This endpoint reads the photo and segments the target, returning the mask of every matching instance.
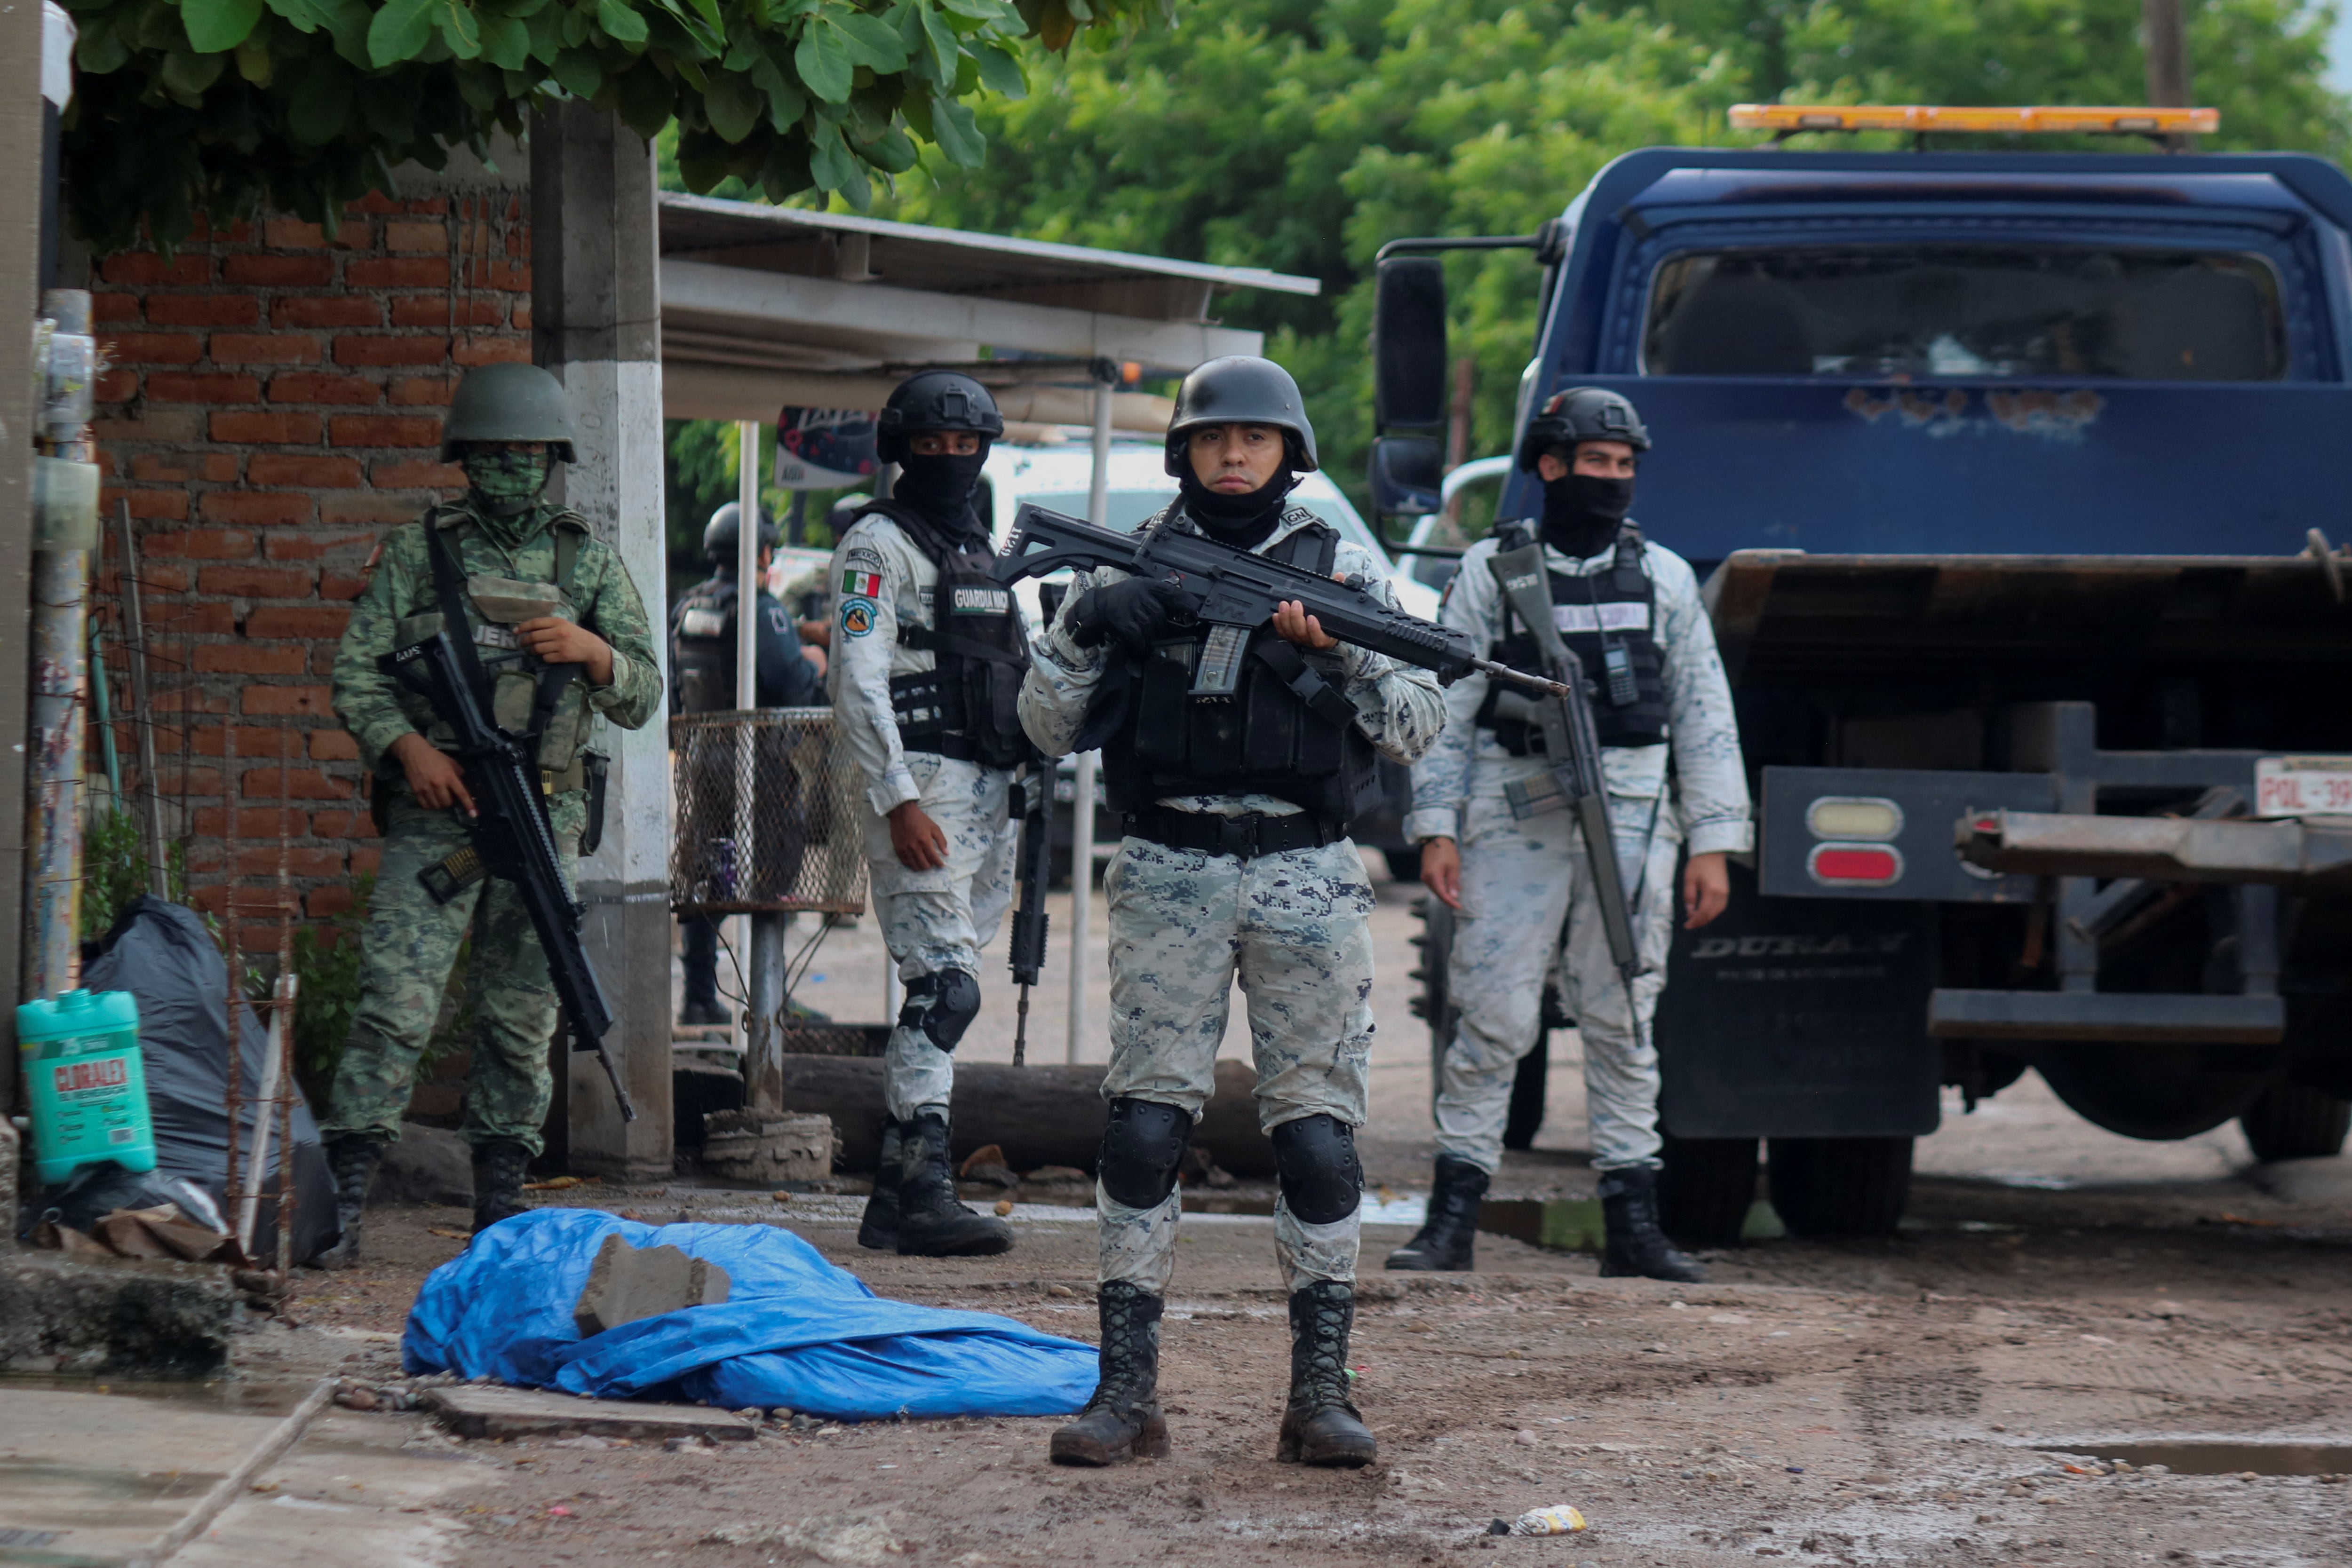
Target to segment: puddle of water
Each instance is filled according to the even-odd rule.
[[[2162,1464],[2177,1474],[2231,1475],[2251,1472],[2263,1475],[2298,1476],[2352,1474],[2352,1442],[2173,1438],[2038,1446],[2044,1451],[2092,1456],[2109,1461],[2122,1460],[2137,1467]]]

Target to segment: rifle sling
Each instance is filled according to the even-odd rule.
[[[436,593],[445,624],[451,630],[461,675],[468,681],[487,711],[494,711],[489,685],[475,647],[461,573],[440,528],[427,526],[427,539]],[[536,758],[539,740],[552,719],[568,683],[582,671],[577,664],[543,664],[539,674],[525,742],[527,754]],[[558,586],[565,589],[576,554],[576,538],[566,530],[558,534]]]

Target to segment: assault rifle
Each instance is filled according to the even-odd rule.
[[[418,878],[437,900],[446,904],[463,886],[487,873],[516,884],[542,949],[577,1051],[594,1051],[612,1086],[625,1123],[637,1115],[604,1040],[614,1020],[581,939],[583,912],[563,873],[539,777],[534,746],[496,725],[483,694],[486,686],[471,641],[451,633],[446,625],[432,636],[380,657],[381,670],[424,696],[454,732],[476,811],[465,823],[475,864],[465,868],[446,862],[426,868]]]
[[[1500,590],[1521,622],[1529,628],[1554,679],[1555,692],[1534,699],[1504,693],[1496,709],[1499,717],[1515,703],[1522,707],[1525,723],[1542,736],[1549,773],[1506,788],[1515,815],[1524,818],[1563,807],[1574,812],[1586,852],[1612,959],[1627,988],[1628,1015],[1639,1023],[1631,986],[1645,971],[1635,943],[1627,895],[1612,829],[1588,677],[1581,659],[1567,648],[1555,623],[1540,543],[1494,556],[1488,563]]]
[[[1030,1010],[1030,989],[1039,982],[1046,953],[1048,916],[1044,906],[1050,877],[1055,765],[1050,761],[1032,760],[1017,788],[1021,792],[1018,814],[1022,821],[1016,858],[1018,904],[1013,918],[1010,943],[1010,969],[1019,989],[1013,1061],[1016,1067],[1025,1063],[1025,1037]]]
[[[1535,691],[1564,696],[1563,685],[1482,657],[1467,634],[1406,614],[1370,592],[1360,579],[1338,580],[1188,532],[1163,529],[1146,536],[1118,532],[1025,503],[1016,513],[1013,532],[992,574],[1003,584],[1062,570],[1118,569],[1134,575],[1174,582],[1202,597],[1196,620],[1244,631],[1265,625],[1283,601],[1298,601],[1328,636],[1432,672],[1447,685],[1474,671]],[[1237,674],[1237,646],[1225,656]]]

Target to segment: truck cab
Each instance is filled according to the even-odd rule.
[[[2035,1069],[2079,1114],[2133,1137],[2189,1137],[2236,1116],[2262,1158],[2336,1153],[2344,1137],[2352,1075],[2345,925],[2328,878],[2101,875],[2045,856],[2030,873],[1959,846],[1972,812],[2079,813],[2094,835],[2116,818],[2259,819],[2283,798],[2257,781],[2343,768],[2352,747],[2352,619],[2337,550],[2352,466],[2352,181],[2324,160],[2291,155],[1805,152],[1653,148],[1616,159],[1539,235],[1515,238],[1544,264],[1541,311],[1517,420],[1560,389],[1594,384],[1628,395],[1653,434],[1633,509],[1645,532],[1697,567],[1736,692],[1760,839],[1723,920],[1677,939],[1659,1021],[1671,1228],[1698,1243],[1736,1239],[1769,1140],[1774,1205],[1801,1233],[1884,1233],[1901,1218],[1913,1139],[1937,1126],[1945,1084],[1973,1103]],[[1392,245],[1380,283],[1374,502],[1382,513],[1433,509],[1430,365],[1444,363],[1442,239]],[[1540,491],[1515,471],[1497,515],[1534,516]]]

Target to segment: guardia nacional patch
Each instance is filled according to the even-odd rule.
[[[844,600],[839,617],[842,632],[847,637],[861,638],[870,634],[874,625],[876,606],[872,600],[861,597]]]

